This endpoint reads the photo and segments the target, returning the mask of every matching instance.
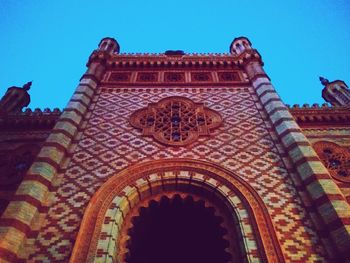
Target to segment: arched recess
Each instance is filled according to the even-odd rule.
[[[132,226],[132,218],[138,215],[139,207],[147,206],[147,202],[165,196],[181,195],[185,196],[190,195],[203,200],[209,205],[213,206],[224,219],[223,223],[227,228],[228,232],[225,237],[230,244],[228,251],[233,249],[235,240],[230,240],[231,231],[236,231],[244,261],[283,262],[285,261],[270,218],[264,204],[252,187],[237,175],[219,165],[207,162],[189,159],[166,159],[141,163],[128,167],[108,180],[94,195],[86,209],[72,254],[70,262],[123,262],[127,249],[128,237],[127,232]]]

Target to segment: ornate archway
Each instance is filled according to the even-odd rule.
[[[117,250],[117,257],[122,262],[133,263],[140,262],[165,263],[163,262],[174,263],[182,262],[185,263],[200,262],[205,263],[242,262],[243,256],[239,241],[242,237],[238,236],[239,222],[236,218],[232,218],[230,214],[224,213],[224,209],[220,206],[221,201],[215,204],[206,198],[201,197],[200,189],[197,193],[189,194],[184,185],[178,185],[177,190],[169,185],[168,189],[146,199],[129,212],[121,229],[121,237],[118,243]]]
[[[127,168],[111,178],[103,185],[91,200],[85,212],[78,236],[72,253],[71,262],[128,262],[133,241],[137,218],[141,218],[142,211],[149,208],[154,203],[161,203],[163,199],[174,200],[182,200],[183,205],[188,200],[199,207],[213,209],[213,217],[220,217],[220,227],[224,230],[222,236],[226,258],[230,258],[230,262],[239,261],[252,261],[256,260],[274,262],[280,262],[284,259],[269,216],[263,203],[255,191],[243,180],[233,173],[215,164],[201,161],[186,159],[167,159],[142,163]]]

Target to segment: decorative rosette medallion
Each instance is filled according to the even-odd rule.
[[[136,128],[141,129],[144,136],[152,136],[157,141],[165,145],[178,146],[182,146],[187,145],[195,141],[200,136],[208,136],[212,130],[218,127],[222,124],[222,119],[219,113],[206,107],[201,103],[195,103],[191,100],[183,97],[174,96],[163,99],[156,103],[151,103],[146,107],[136,111],[131,115],[130,124]]]
[[[336,143],[325,141],[318,141],[313,146],[323,163],[333,177],[341,181],[345,182],[350,183],[350,151],[348,148],[340,146]]]

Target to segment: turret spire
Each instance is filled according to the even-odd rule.
[[[23,108],[24,107],[28,106],[30,102],[30,96],[28,92],[32,84],[31,80],[30,82],[25,83],[22,87],[18,87],[14,86],[10,87],[0,101],[0,112],[5,113],[16,112],[20,112]]]
[[[322,96],[325,100],[326,101],[330,103],[334,106],[350,106],[350,91],[344,81],[340,80],[336,80],[331,82],[327,79],[323,77],[319,77],[319,78],[321,82],[324,87],[322,91]]]

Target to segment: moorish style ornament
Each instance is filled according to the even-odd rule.
[[[345,147],[340,146],[334,143],[325,141],[321,141],[314,144],[313,146],[323,163],[333,177],[339,180],[346,182],[350,182],[350,151]]]
[[[160,143],[173,146],[181,146],[189,144],[195,141],[200,135],[209,135],[210,131],[221,125],[222,119],[219,113],[206,107],[201,103],[194,103],[191,99],[175,96],[160,100],[158,103],[151,103],[145,108],[138,110],[132,114],[130,119],[131,125],[136,128],[141,129],[144,136],[151,136]]]

